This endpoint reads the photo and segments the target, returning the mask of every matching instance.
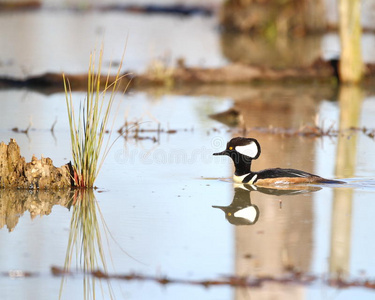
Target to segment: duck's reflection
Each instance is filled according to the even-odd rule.
[[[225,214],[225,216],[229,223],[236,225],[252,225],[256,223],[259,217],[259,208],[251,203],[251,199],[250,195],[251,191],[244,185],[234,188],[234,195],[232,203],[228,206],[217,206],[215,205],[212,207],[221,209]]]
[[[274,188],[257,187],[253,185],[243,184],[236,184],[234,187],[234,194],[232,202],[229,206],[220,206],[214,205],[211,207],[221,209],[225,214],[225,216],[229,223],[236,225],[254,225],[258,220],[260,215],[260,211],[257,205],[251,203],[251,192],[258,192],[270,195],[278,196],[289,195],[291,196],[294,195],[313,192],[320,190],[321,188],[317,186],[289,186]]]

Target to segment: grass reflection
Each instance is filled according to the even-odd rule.
[[[89,189],[81,189],[76,191],[71,201],[73,209],[70,225],[70,231],[64,266],[64,274],[69,274],[74,260],[76,264],[75,270],[83,272],[83,289],[84,299],[95,299],[98,285],[104,295],[104,288],[100,279],[98,284],[96,278],[91,275],[93,271],[100,269],[107,273],[107,266],[103,249],[100,223],[97,215],[101,215],[99,207],[93,191]],[[67,279],[63,276],[60,289],[59,299],[62,298],[63,289]],[[109,281],[107,281],[108,292],[112,300],[113,292]]]

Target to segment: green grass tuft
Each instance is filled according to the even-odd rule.
[[[86,99],[80,105],[77,118],[73,103],[71,88],[69,80],[63,75],[64,86],[69,120],[72,149],[74,175],[74,179],[76,187],[88,188],[93,186],[96,178],[107,154],[111,147],[109,144],[110,134],[108,138],[103,154],[101,153],[107,126],[109,121],[115,96],[119,89],[120,85],[120,80],[126,75],[121,75],[120,72],[124,58],[124,53],[119,65],[116,76],[112,78],[109,70],[105,80],[102,80],[101,74],[103,55],[103,47],[102,45],[98,60],[98,66],[96,66],[95,51],[90,55],[90,60],[88,72],[88,82]]]

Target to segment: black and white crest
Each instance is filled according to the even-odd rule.
[[[228,144],[228,148],[231,149],[231,147],[236,151],[239,153],[252,159],[257,159],[261,153],[261,149],[259,144],[257,140],[255,140],[257,139],[237,137],[239,138],[233,138]]]

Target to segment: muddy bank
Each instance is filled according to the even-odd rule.
[[[186,67],[183,65],[173,68],[164,67],[160,70],[156,71],[152,71],[142,74],[136,74],[132,72],[125,72],[125,77],[121,79],[120,88],[126,88],[130,82],[130,88],[141,89],[153,86],[201,85],[205,84],[212,85],[222,84],[231,85],[235,84],[266,83],[272,83],[277,82],[284,83],[331,83],[334,79],[338,77],[338,60],[326,61],[319,59],[312,64],[306,67],[282,68],[260,67],[252,65],[236,63],[217,68]],[[37,76],[33,76],[22,79],[4,76],[0,77],[0,88],[5,88],[14,87],[19,88],[23,87],[41,90],[63,90],[63,85],[62,74],[58,73],[46,73]],[[67,74],[66,76],[70,82],[72,90],[85,90],[87,86],[87,74]],[[365,72],[365,82],[371,82],[375,75],[375,64],[367,64]],[[109,81],[114,82],[115,76],[110,76]],[[106,79],[104,75],[102,79],[104,85]]]
[[[64,165],[58,168],[54,166],[52,160],[49,158],[44,158],[38,159],[33,155],[31,162],[26,163],[25,158],[20,155],[20,148],[14,139],[11,139],[8,145],[3,142],[0,143],[0,188],[7,188],[28,189],[32,190],[39,189],[62,189],[72,187],[72,177],[71,175],[72,169],[70,165]]]
[[[40,9],[42,8],[42,3],[39,1],[25,1],[19,2],[21,1],[16,1],[10,2],[1,2],[0,5],[0,11],[24,11]]]
[[[155,85],[176,84],[233,84],[257,82],[282,81],[286,80],[301,81],[313,81],[317,80],[328,81],[336,74],[332,63],[321,60],[317,60],[311,66],[303,68],[293,68],[277,69],[266,67],[261,67],[245,64],[232,64],[219,68],[210,68],[186,67],[182,65],[175,68],[169,68],[165,67],[160,70],[148,72],[144,74],[135,74],[131,72],[125,72],[129,75],[122,79],[121,83],[124,87],[131,81],[131,87],[143,87]],[[22,79],[4,76],[0,77],[0,87],[12,87],[45,88],[54,88],[63,89],[62,75],[58,73],[47,73],[36,76],[33,76]],[[67,77],[70,81],[72,90],[85,89],[87,85],[87,74],[68,74]],[[111,76],[110,81],[114,80],[116,76]],[[102,78],[104,84],[105,77]]]
[[[295,36],[305,35],[311,33],[323,32],[327,29],[326,20],[325,3],[321,0],[314,1],[304,0],[297,0],[283,1],[273,0],[253,1],[249,0],[245,1],[229,0],[222,5],[220,12],[220,22],[224,29],[228,30],[253,33],[260,33],[270,36],[291,34]]]
[[[73,2],[62,7],[49,5],[46,9],[53,10],[69,9],[73,11],[79,11],[92,10],[104,12],[112,11],[133,13],[154,14],[169,14],[181,16],[193,16],[197,15],[206,16],[212,16],[215,10],[211,7],[206,5],[195,5],[173,4],[123,4],[119,3],[107,4],[101,4],[89,3],[82,4]],[[41,1],[24,1],[20,2],[10,2],[0,3],[0,11],[26,11],[40,9],[44,8]]]

